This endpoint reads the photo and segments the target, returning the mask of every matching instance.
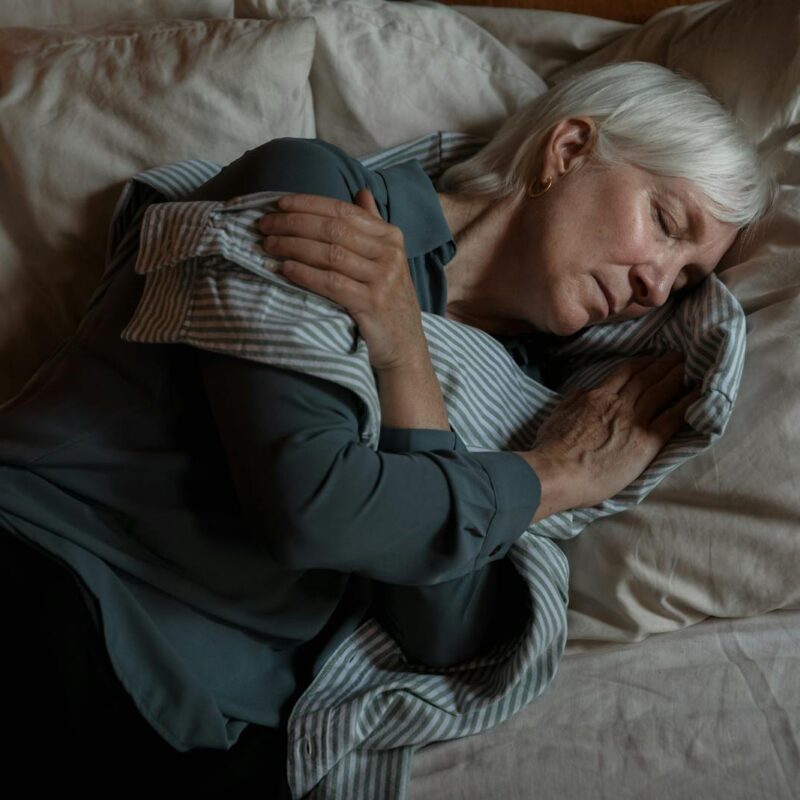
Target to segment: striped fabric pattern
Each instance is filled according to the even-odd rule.
[[[558,513],[527,528],[508,553],[530,588],[531,615],[525,630],[515,639],[474,660],[446,669],[411,666],[377,620],[370,619],[339,646],[295,705],[289,721],[288,776],[294,798],[332,799],[405,798],[414,750],[426,744],[476,734],[506,720],[538,696],[554,678],[567,638],[568,561],[556,541],[577,536],[592,520],[628,509],[642,501],[673,469],[713,444],[724,432],[740,385],[745,349],[745,317],[739,303],[715,275],[687,295],[675,297],[643,317],[620,324],[590,327],[554,346],[548,354],[563,377],[555,386],[544,386],[526,375],[498,340],[478,329],[423,311],[423,328],[452,426],[470,450],[531,450],[537,429],[572,385],[592,387],[630,356],[676,350],[686,354],[687,385],[702,387],[702,395],[687,411],[687,423],[636,482],[597,506]],[[145,170],[129,181],[115,211],[108,248],[107,276],[126,259],[137,257],[135,269],[147,278],[138,308],[121,337],[141,343],[177,342],[317,375],[353,390],[365,403],[361,441],[376,450],[380,431],[380,405],[366,347],[353,320],[341,306],[289,282],[275,270],[276,260],[264,255],[256,220],[273,209],[280,193],[261,192],[217,202],[183,202],[179,199],[222,169],[212,161],[192,160]],[[383,168],[415,157],[435,182],[444,169],[476,152],[487,140],[453,132],[438,132],[360,159],[366,167]]]

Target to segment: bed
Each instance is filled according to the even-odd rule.
[[[723,440],[667,477],[637,509],[596,521],[579,537],[560,543],[570,565],[569,638],[557,675],[544,694],[504,723],[478,735],[431,744],[416,753],[407,789],[410,799],[504,797],[800,798],[800,418],[798,414],[800,295],[800,8],[784,0],[713,0],[690,5],[570,2],[450,5],[424,0],[155,0],[114,4],[54,1],[6,4],[0,11],[1,252],[0,403],[13,396],[74,330],[102,274],[111,219],[123,184],[139,170],[197,157],[227,164],[255,143],[279,136],[322,137],[360,157],[438,130],[490,136],[507,114],[579,67],[635,59],[677,67],[703,80],[742,122],[780,180],[778,208],[724,256],[717,274],[743,305],[747,318],[747,352],[739,396]]]

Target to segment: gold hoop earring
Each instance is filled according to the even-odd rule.
[[[545,187],[543,190],[536,192],[532,192],[530,188],[528,190],[528,197],[534,198],[542,195],[548,191],[552,184],[552,177],[549,175],[545,182]]]

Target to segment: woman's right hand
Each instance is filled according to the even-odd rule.
[[[683,356],[674,352],[660,358],[645,356],[627,360],[597,386],[587,391],[577,388],[568,393],[538,430],[534,450],[518,452],[536,471],[542,485],[542,501],[532,522],[566,509],[593,506],[613,496],[639,477],[682,425],[687,407],[701,395],[697,389],[685,395],[683,384],[684,367]]]

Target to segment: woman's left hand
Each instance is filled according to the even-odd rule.
[[[259,229],[270,236],[262,244],[268,255],[285,258],[280,271],[286,278],[343,306],[354,320],[367,345],[371,365],[378,371],[415,366],[429,356],[421,319],[421,311],[408,266],[402,230],[383,220],[369,190],[365,188],[358,192],[353,204],[329,197],[306,194],[285,195],[278,200],[279,211],[264,215],[259,221]]]

